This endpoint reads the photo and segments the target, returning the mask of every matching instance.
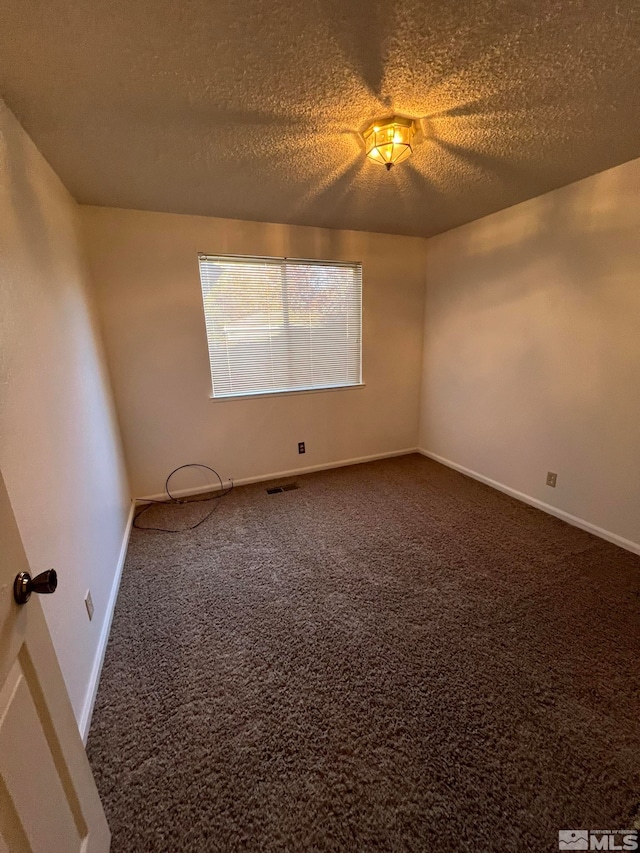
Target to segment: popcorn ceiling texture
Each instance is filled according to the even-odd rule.
[[[640,156],[640,4],[635,0],[536,0],[516,3],[503,0],[360,2],[353,0],[247,0],[241,4],[211,0],[135,2],[128,0],[54,0],[44,3],[4,0],[0,41],[0,92],[77,200],[82,203],[245,219],[428,236]],[[373,118],[391,110],[423,118],[424,139],[411,160],[389,172],[365,160],[357,132]]]

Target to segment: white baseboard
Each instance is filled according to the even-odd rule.
[[[537,508],[570,524],[636,554],[640,555],[640,544],[627,539],[597,526],[587,521],[514,489],[445,458],[418,447],[417,452],[446,466],[488,485],[521,501]]]
[[[264,481],[273,480],[310,473],[358,464],[420,452],[416,447],[337,461],[256,476],[223,481],[225,489],[228,485],[241,486]],[[177,497],[183,497],[220,490],[220,484],[180,490],[171,493]],[[146,501],[167,500],[166,492],[143,497],[136,498],[136,502],[142,503]]]
[[[129,540],[135,508],[135,501],[132,501],[125,529],[109,600],[107,604],[106,613],[99,640],[97,652],[92,670],[85,702],[78,725],[83,742],[86,744],[100,679],[103,664],[111,627]]]

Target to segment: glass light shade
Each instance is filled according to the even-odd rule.
[[[366,155],[375,162],[385,166],[389,171],[393,165],[407,159],[412,154],[412,143],[417,129],[416,122],[412,119],[396,116],[375,121],[363,133]]]

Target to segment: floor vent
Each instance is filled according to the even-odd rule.
[[[275,494],[298,489],[299,487],[297,483],[292,483],[281,486],[278,486],[266,489],[267,494]]]

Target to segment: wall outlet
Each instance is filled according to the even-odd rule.
[[[546,482],[547,486],[555,488],[557,479],[557,473],[552,472],[548,472],[547,475]]]
[[[306,452],[305,447],[305,442],[299,442],[298,445],[298,452],[299,454],[303,454]]]
[[[91,621],[94,613],[94,606],[91,595],[90,591],[87,591],[85,598],[85,603],[88,615],[89,620]]]

